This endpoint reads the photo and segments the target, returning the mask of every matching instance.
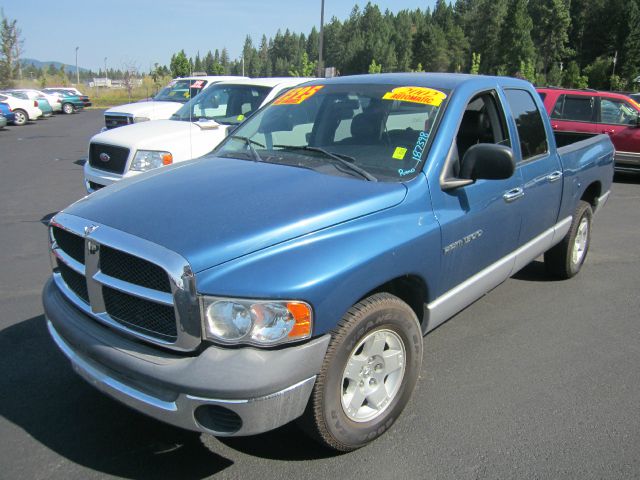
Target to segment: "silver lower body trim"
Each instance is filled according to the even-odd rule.
[[[315,375],[278,392],[261,397],[246,399],[224,399],[206,398],[182,392],[174,392],[170,398],[159,398],[127,384],[111,375],[105,368],[93,361],[83,357],[70,346],[57,331],[48,318],[47,327],[54,342],[71,362],[74,369],[78,374],[97,389],[136,410],[162,421],[185,429],[209,433],[218,436],[237,436],[252,435],[272,430],[297,418],[303,414],[315,382]],[[220,407],[232,412],[241,419],[241,426],[236,431],[219,431],[209,428],[198,421],[195,413],[198,408],[203,406]]]
[[[563,239],[569,230],[571,225],[572,217],[567,217],[554,226],[528,242],[524,245],[466,280],[428,304],[428,319],[424,333],[432,330],[491,290]]]

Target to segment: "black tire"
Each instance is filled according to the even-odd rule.
[[[66,114],[70,114],[75,113],[75,107],[70,103],[64,103],[62,106],[62,112]]]
[[[409,400],[420,372],[423,350],[422,332],[416,315],[407,304],[395,296],[385,293],[379,293],[360,301],[350,309],[334,330],[320,373],[317,378],[306,412],[299,422],[305,432],[327,447],[344,452],[360,448],[381,435],[395,422]],[[368,363],[368,375],[376,375],[373,370],[381,372],[377,383],[360,370],[360,374],[373,388],[387,392],[389,378],[395,376],[393,395],[387,397],[379,409],[369,407],[367,398],[357,412],[369,409],[375,417],[370,420],[353,420],[346,412],[343,403],[347,391],[356,385],[346,385],[352,381],[345,379],[347,364],[354,355],[368,355],[360,345],[365,339],[389,338],[395,341],[400,340],[404,359],[400,356],[402,367],[396,367],[396,372],[401,369],[401,374],[387,373],[387,364],[372,365],[372,355]],[[382,343],[383,354],[391,351],[385,339]],[[366,385],[360,380],[359,386]]]
[[[13,110],[15,117],[13,124],[17,126],[22,126],[26,124],[29,120],[29,118],[27,112],[21,109],[15,109],[17,110]]]
[[[593,214],[591,206],[588,202],[580,201],[574,213],[572,222],[568,232],[564,239],[557,245],[553,247],[544,254],[544,261],[547,272],[562,279],[568,279],[576,275],[580,270],[587,256],[591,238],[591,226]]]

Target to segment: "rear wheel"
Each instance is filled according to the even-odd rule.
[[[75,109],[72,103],[64,103],[62,106],[62,111],[66,114],[70,114],[74,113]]]
[[[302,427],[319,442],[335,450],[348,451],[364,446],[388,430],[398,417],[409,400],[418,377],[421,365],[423,348],[421,328],[414,312],[405,302],[390,294],[380,292],[359,302],[350,309],[334,331],[321,371],[318,377],[305,415],[301,421]]]
[[[20,109],[17,109],[13,111],[13,112],[15,116],[14,123],[16,126],[20,126],[25,125],[28,121],[29,120],[28,115],[25,111]]]
[[[560,243],[546,252],[544,256],[545,266],[548,272],[560,278],[567,279],[576,275],[580,270],[586,258],[590,243],[591,222],[593,214],[590,203],[584,201],[580,201],[574,213],[572,223],[568,233]]]

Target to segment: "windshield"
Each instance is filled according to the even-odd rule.
[[[154,97],[154,101],[173,101],[181,103],[185,103],[204,89],[207,84],[207,80],[183,79],[179,80],[173,80]]]
[[[331,84],[294,88],[281,96],[238,128],[216,151],[218,156],[276,163],[311,169],[328,174],[353,176],[364,180],[403,181],[414,177],[420,171],[443,100],[447,98],[447,92],[423,87],[359,84]]]
[[[258,109],[272,88],[247,85],[237,85],[215,84],[202,94],[194,98],[178,110],[170,119],[185,121],[196,121],[200,119],[214,120],[219,123],[235,125],[240,123],[253,112]]]

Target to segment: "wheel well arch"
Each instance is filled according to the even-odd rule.
[[[592,207],[597,207],[598,199],[600,198],[601,194],[602,187],[599,181],[595,181],[588,186],[582,195],[581,200],[585,201],[591,204]]]
[[[427,314],[425,306],[428,299],[428,288],[426,283],[423,278],[417,275],[407,274],[390,280],[366,293],[360,300],[375,294],[385,292],[396,296],[409,305],[416,315],[422,327],[427,319]]]

